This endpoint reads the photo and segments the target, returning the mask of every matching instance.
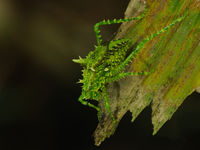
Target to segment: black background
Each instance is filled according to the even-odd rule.
[[[80,85],[75,83],[81,78],[80,65],[72,63],[71,59],[79,56],[85,56],[93,47],[96,41],[93,31],[93,25],[97,22],[104,19],[122,18],[125,10],[128,4],[129,0],[103,0],[99,1],[89,0],[83,0],[70,1],[62,0],[58,1],[52,0],[1,0],[0,3],[0,104],[0,149],[3,150],[19,149],[24,150],[51,150],[76,149],[87,150],[94,149],[105,150],[112,149],[116,150],[159,149],[199,149],[200,122],[199,118],[200,110],[200,95],[194,93],[188,97],[169,122],[166,123],[156,136],[152,136],[151,113],[150,108],[145,109],[135,121],[131,124],[131,114],[127,113],[121,121],[115,134],[104,142],[100,147],[94,147],[92,134],[97,124],[97,119],[95,110],[82,106],[77,100],[81,90]],[[104,28],[102,33],[105,40],[109,40],[118,27],[114,25]]]

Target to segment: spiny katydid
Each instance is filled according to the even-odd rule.
[[[104,20],[95,24],[94,31],[96,35],[97,41],[97,45],[94,50],[89,52],[88,56],[85,58],[73,59],[74,62],[81,64],[83,67],[82,73],[83,79],[80,79],[79,83],[82,83],[82,92],[78,100],[84,105],[87,105],[97,110],[100,115],[100,108],[89,102],[86,100],[95,100],[97,101],[104,100],[105,107],[110,116],[113,121],[115,128],[117,123],[117,122],[112,113],[109,102],[108,95],[106,90],[106,86],[110,83],[118,80],[123,78],[127,76],[138,75],[149,75],[151,71],[149,72],[125,72],[125,67],[131,62],[134,57],[144,46],[144,44],[151,40],[162,33],[166,31],[176,24],[184,19],[186,15],[183,16],[175,20],[170,24],[159,31],[147,37],[138,44],[135,49],[132,49],[130,54],[127,56],[128,52],[133,46],[134,44],[131,39],[119,39],[110,41],[107,45],[103,45],[100,33],[99,26],[106,25],[122,23],[127,22],[134,20],[138,20],[143,19],[147,11],[147,7],[140,16],[131,18],[125,19]]]

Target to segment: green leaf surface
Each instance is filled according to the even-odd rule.
[[[107,89],[109,94],[111,109],[118,123],[127,111],[131,111],[133,117],[132,122],[140,114],[142,110],[151,104],[152,110],[152,123],[154,127],[153,134],[156,134],[166,121],[170,119],[174,113],[187,97],[188,96],[200,87],[200,9],[200,1],[196,0],[147,0],[145,4],[149,7],[148,11],[144,19],[139,22],[135,21],[130,23],[123,24],[120,29],[116,39],[121,38],[129,38],[133,40],[136,45],[145,38],[160,30],[170,24],[174,20],[184,15],[188,10],[188,14],[184,20],[177,24],[166,32],[153,39],[145,44],[144,47],[133,60],[130,66],[131,67],[126,70],[136,72],[155,70],[149,76],[137,76],[128,77],[117,82],[109,85]],[[112,121],[104,107],[103,101],[100,101],[99,106],[102,110],[104,115],[101,119],[94,134],[96,146],[101,144],[101,143],[112,129],[113,128]],[[135,6],[129,5],[127,9],[131,13],[130,9]],[[126,13],[127,16],[132,15]]]

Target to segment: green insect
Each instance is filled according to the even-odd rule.
[[[97,45],[94,50],[95,51],[90,51],[86,58],[73,59],[74,62],[82,65],[83,67],[82,73],[83,79],[80,79],[79,83],[82,83],[82,92],[78,100],[84,105],[87,105],[97,110],[100,115],[100,108],[92,104],[87,100],[92,100],[99,101],[104,100],[104,104],[106,109],[110,116],[113,121],[115,128],[117,123],[111,111],[108,97],[106,89],[107,85],[112,82],[116,81],[123,78],[127,76],[138,75],[147,75],[151,72],[125,72],[126,66],[131,62],[134,57],[144,46],[144,44],[151,40],[155,37],[166,31],[177,23],[181,21],[185,18],[185,15],[177,19],[170,24],[159,31],[151,35],[138,44],[136,48],[130,51],[134,44],[131,39],[119,39],[110,41],[107,45],[103,45],[100,33],[99,26],[127,22],[134,20],[138,20],[143,19],[147,11],[147,7],[141,15],[133,18],[115,20],[105,20],[97,23],[94,27],[94,31],[96,35],[97,41]]]

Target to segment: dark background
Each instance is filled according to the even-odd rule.
[[[92,134],[97,124],[97,119],[95,110],[82,106],[77,100],[81,90],[80,86],[76,83],[81,76],[80,65],[74,64],[71,60],[79,56],[85,56],[93,47],[96,41],[93,31],[93,25],[97,22],[104,19],[122,18],[125,10],[128,4],[129,0],[103,0],[99,1],[89,0],[82,0],[70,1],[62,0],[58,1],[52,0],[0,0],[0,150],[11,150],[15,149],[26,150],[52,150],[75,149],[88,150],[93,149],[105,150],[112,149],[116,150],[149,149],[190,149],[199,149],[200,133],[200,95],[194,93],[188,97],[169,122],[166,123],[156,136],[152,136],[152,128],[150,116],[151,112],[150,108],[145,109],[135,122],[131,124],[131,114],[127,113],[122,120],[114,136],[107,140],[99,147],[93,146],[93,141]],[[111,26],[103,28],[104,39],[109,40],[118,26]]]

